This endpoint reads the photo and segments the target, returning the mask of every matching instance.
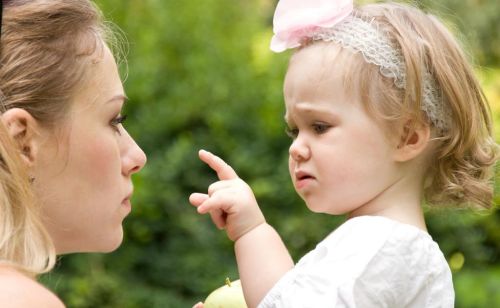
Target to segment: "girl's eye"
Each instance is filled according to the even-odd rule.
[[[297,138],[299,131],[297,128],[291,128],[287,127],[285,130],[286,133],[290,138],[295,139]]]
[[[313,129],[316,134],[322,134],[326,132],[326,131],[332,126],[324,123],[315,123],[311,125]]]
[[[111,120],[110,124],[118,130],[118,125],[122,124],[126,121],[127,117],[127,115],[120,115]]]

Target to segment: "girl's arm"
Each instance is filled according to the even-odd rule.
[[[209,213],[217,227],[225,229],[229,238],[235,242],[235,251],[241,280],[246,301],[249,307],[256,307],[266,294],[283,275],[294,266],[293,262],[279,235],[271,226],[267,224],[250,187],[238,177],[234,170],[220,158],[208,152],[201,150],[199,154],[201,160],[208,164],[217,174],[220,180],[209,186],[207,194],[194,193],[190,197],[190,203],[197,207],[198,212],[202,214]]]
[[[266,223],[258,226],[238,239],[235,243],[235,250],[239,273],[246,301],[249,307],[256,307],[264,297],[270,290],[286,272],[293,268],[294,264],[283,242],[275,229]]]

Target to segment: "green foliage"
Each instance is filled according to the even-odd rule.
[[[216,229],[207,216],[198,216],[187,200],[191,192],[205,190],[208,184],[215,180],[215,175],[197,159],[197,150],[203,148],[214,151],[228,161],[252,187],[269,222],[276,227],[296,260],[338,225],[342,219],[310,213],[296,195],[290,182],[287,169],[288,140],[283,131],[282,81],[288,57],[286,53],[277,55],[268,50],[274,1],[212,0],[195,1],[151,0],[99,0],[99,4],[106,16],[121,27],[129,40],[128,75],[125,85],[130,101],[125,112],[130,116],[126,126],[148,155],[148,163],[144,170],[134,177],[135,191],[132,214],[125,220],[125,241],[117,251],[107,255],[87,254],[64,256],[54,272],[44,276],[41,280],[62,297],[69,307],[188,307],[207,296],[210,291],[223,284],[226,277],[236,280],[237,272],[232,245],[223,232]],[[458,211],[441,211],[427,213],[430,232],[454,267],[458,307],[491,307],[499,304],[498,292],[500,277],[500,212],[496,209],[487,215]],[[445,16],[456,15],[464,18],[461,23],[475,33],[472,39],[482,63],[492,66],[500,64],[497,29],[500,6],[497,1],[448,1],[439,1],[439,9],[446,7]],[[500,74],[496,71],[486,77],[489,96],[500,97],[497,86]],[[493,103],[499,125],[498,102]],[[427,5],[438,5],[426,0]]]
[[[449,21],[449,25],[456,25],[456,35],[461,38],[467,50],[470,50],[482,65],[494,66],[500,64],[500,32],[497,30],[500,23],[500,3],[496,0],[442,0],[438,1],[426,0],[415,1],[422,7]]]
[[[498,265],[482,269],[466,270],[455,276],[455,286],[457,297],[457,308],[466,307],[497,307],[500,302],[500,294],[498,291],[500,287],[500,283],[499,279],[500,275],[500,268]]]

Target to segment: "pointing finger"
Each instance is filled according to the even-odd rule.
[[[204,150],[199,150],[199,158],[203,161],[211,168],[216,172],[220,180],[227,180],[234,179],[238,178],[238,176],[232,167],[223,160],[217,156],[209,152]]]

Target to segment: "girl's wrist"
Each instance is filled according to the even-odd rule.
[[[254,232],[258,232],[261,228],[263,228],[268,225],[264,217],[262,215],[262,220],[256,221],[256,223],[249,227],[238,235],[236,238],[232,239],[234,242],[235,243],[239,240],[248,235]]]

